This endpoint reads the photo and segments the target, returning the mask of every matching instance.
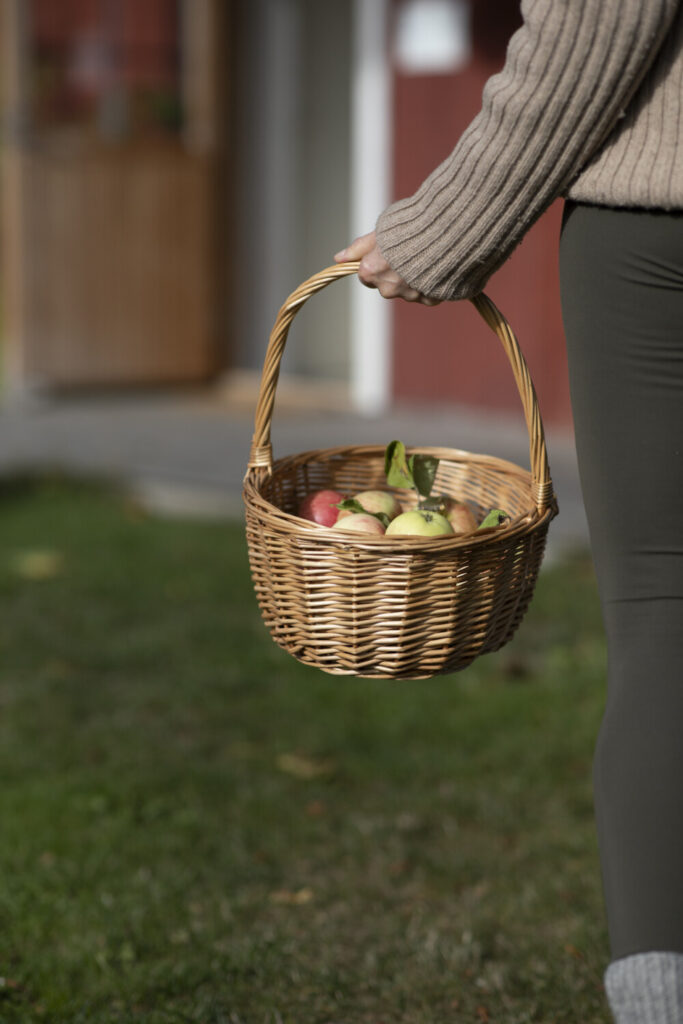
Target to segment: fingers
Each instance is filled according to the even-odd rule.
[[[364,254],[360,260],[360,265],[358,271],[358,276],[362,283],[369,287],[377,287],[385,297],[395,297],[386,293],[382,289],[382,284],[390,288],[401,283],[402,279],[389,265],[375,243],[372,248]]]
[[[426,296],[410,286],[398,275],[393,272],[388,273],[377,279],[371,277],[366,281],[362,275],[359,268],[358,277],[366,287],[377,289],[382,297],[389,300],[398,299],[431,307],[440,304],[440,300]]]
[[[400,278],[397,280],[392,277],[387,278],[375,286],[384,299],[402,299],[408,302],[417,302],[420,298],[420,293],[416,290],[405,284]]]

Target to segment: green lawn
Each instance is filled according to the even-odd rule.
[[[591,801],[591,756],[604,696],[605,655],[592,567],[585,557],[542,574],[530,612],[511,646],[456,675],[424,683],[337,679],[300,665],[276,648],[264,630],[252,595],[241,524],[168,521],[147,516],[126,499],[86,484],[49,480],[6,482],[0,490],[0,1022],[271,1024],[605,1023],[609,1019],[601,983],[607,949]]]

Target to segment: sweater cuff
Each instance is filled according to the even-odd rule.
[[[411,200],[398,200],[379,215],[375,227],[376,242],[387,263],[413,288],[422,294],[440,301],[451,301],[469,299],[480,293],[490,277],[506,258],[477,263],[471,260],[450,272],[448,282],[434,284],[429,279],[430,264],[428,250],[421,254],[415,251],[415,247],[406,243],[404,210],[409,207]]]

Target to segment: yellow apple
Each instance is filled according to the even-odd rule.
[[[341,531],[347,530],[376,535],[384,535],[385,528],[381,521],[372,514],[352,512],[352,513],[339,519],[333,524],[332,529],[337,529]]]
[[[357,501],[364,511],[373,515],[380,513],[386,515],[390,522],[402,512],[402,508],[398,501],[389,492],[380,490],[368,490],[353,495],[353,500]],[[339,519],[354,514],[353,510],[342,510],[339,514]]]

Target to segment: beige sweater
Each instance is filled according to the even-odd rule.
[[[380,215],[376,227],[378,243],[387,261],[417,290],[440,299],[463,299],[479,292],[537,219],[558,196],[607,206],[683,210],[683,0],[522,0],[523,25],[510,40],[504,69],[486,83],[481,111],[461,137],[452,153],[425,181],[413,196],[395,203]]]

